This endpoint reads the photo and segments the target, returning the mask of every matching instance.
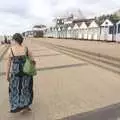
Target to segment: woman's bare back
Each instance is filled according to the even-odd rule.
[[[21,45],[22,46],[15,45],[11,47],[8,52],[9,57],[12,57],[13,56],[11,50],[12,49],[14,56],[21,56],[26,54],[26,47]]]

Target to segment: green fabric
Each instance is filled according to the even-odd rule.
[[[33,76],[36,75],[36,70],[35,66],[29,56],[27,56],[25,57],[26,61],[23,68],[23,71],[25,74]]]
[[[25,63],[23,67],[23,71],[25,74],[33,76],[36,75],[37,72],[35,66],[32,61],[30,57],[29,57],[27,53],[25,57],[26,60]],[[28,52],[26,47],[26,53]]]

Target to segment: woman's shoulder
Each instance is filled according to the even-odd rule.
[[[15,48],[16,47],[12,45],[12,46],[9,47],[8,52],[9,52]]]
[[[14,49],[19,48],[18,46],[14,45],[12,45],[11,47],[10,45],[10,50],[11,48]],[[26,45],[22,45],[21,47],[20,45],[20,48],[26,48],[28,47]]]
[[[11,45],[9,49],[16,49],[16,45]]]

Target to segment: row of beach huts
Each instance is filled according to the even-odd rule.
[[[98,24],[95,19],[86,19],[82,20],[78,20],[69,22],[66,22],[62,21],[61,24],[57,24],[53,27],[48,28],[44,33],[44,37],[56,38],[71,39],[75,39],[90,40],[94,40],[109,41],[113,41],[120,42],[120,20],[115,22],[112,22],[112,21],[108,19],[104,20],[102,24]],[[57,21],[58,23],[60,22],[58,21]]]

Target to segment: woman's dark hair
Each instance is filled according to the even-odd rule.
[[[16,32],[13,36],[13,40],[15,40],[20,46],[22,44],[23,40],[23,38],[21,34],[17,33]]]

